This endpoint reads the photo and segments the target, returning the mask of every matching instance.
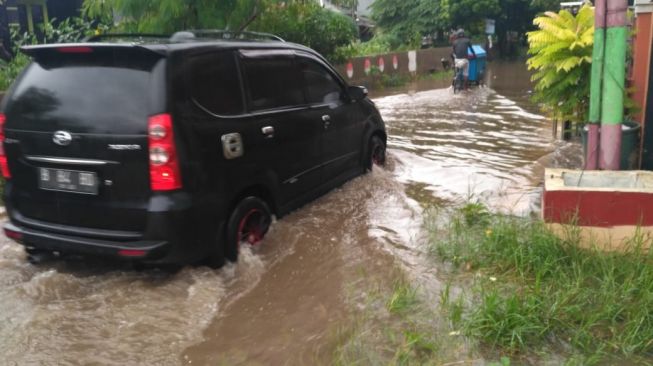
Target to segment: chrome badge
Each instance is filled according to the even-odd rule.
[[[63,146],[68,146],[72,141],[72,136],[69,132],[63,131],[56,131],[53,136],[53,142],[58,145]]]
[[[108,149],[113,150],[131,150],[129,151],[137,150],[141,150],[141,146],[137,144],[108,144]]]

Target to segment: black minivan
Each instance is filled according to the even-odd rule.
[[[49,253],[102,255],[155,264],[197,262],[207,258],[212,266],[220,266],[225,258],[236,261],[240,244],[261,242],[275,214],[279,217],[371,168],[373,163],[384,163],[386,139],[384,122],[364,88],[350,86],[321,55],[306,47],[277,40],[262,39],[258,34],[228,38],[184,31],[170,37],[133,41],[90,40],[84,43],[25,46],[21,50],[34,59],[8,92],[0,107],[0,167],[6,180],[4,198],[10,221],[3,226],[6,236],[23,244],[30,255]]]

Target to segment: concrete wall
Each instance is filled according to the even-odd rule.
[[[450,55],[452,51],[450,47],[442,47],[428,49],[384,54],[380,55],[360,57],[354,58],[347,63],[335,66],[336,68],[346,80],[353,84],[364,81],[369,74],[372,67],[377,67],[381,73],[388,74],[401,74],[410,75],[441,71],[444,69],[440,60],[444,59],[451,62]]]

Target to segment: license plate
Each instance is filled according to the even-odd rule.
[[[45,168],[39,168],[39,188],[46,190],[63,191],[84,194],[98,194],[98,182],[96,174],[97,173],[80,171]]]

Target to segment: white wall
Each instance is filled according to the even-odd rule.
[[[371,11],[370,7],[374,0],[358,0],[358,4],[357,13],[360,16],[371,17]],[[320,4],[320,5],[328,7],[333,9],[331,1],[327,0],[318,0]]]

